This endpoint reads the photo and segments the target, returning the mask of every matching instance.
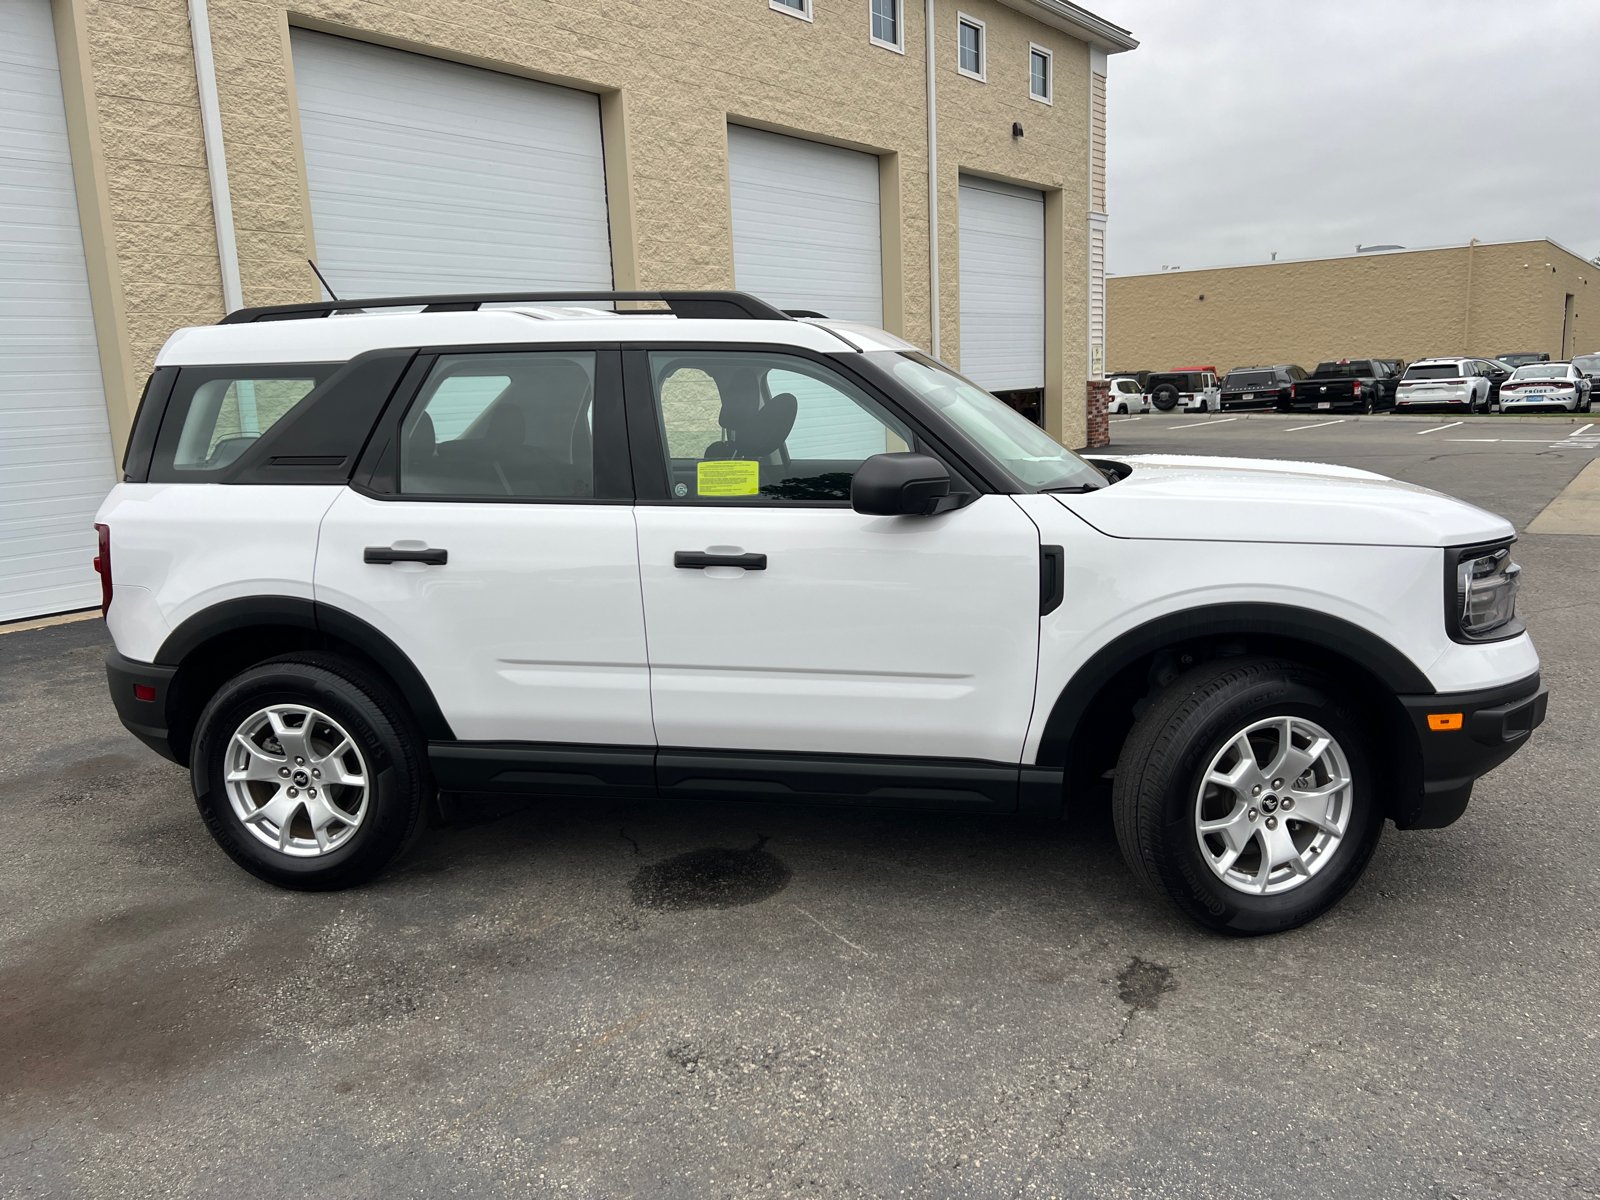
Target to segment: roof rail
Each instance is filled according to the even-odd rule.
[[[334,313],[382,308],[423,306],[428,312],[475,311],[485,304],[615,301],[659,301],[667,304],[673,316],[684,319],[792,320],[785,312],[756,297],[737,291],[569,291],[481,293],[343,300],[245,308],[227,314],[218,324],[236,324],[326,317]]]

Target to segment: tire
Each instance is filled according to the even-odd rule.
[[[285,656],[247,669],[224,684],[205,707],[197,725],[191,757],[191,775],[198,809],[214,839],[239,866],[269,883],[295,890],[335,890],[363,883],[384,870],[415,842],[424,827],[424,809],[435,791],[422,747],[426,744],[404,705],[384,681],[358,664],[333,655],[308,653]]]
[[[1365,415],[1371,415],[1374,411],[1374,401],[1370,395],[1365,398],[1361,411]]]
[[[1127,415],[1128,411],[1126,403],[1120,403],[1117,407],[1115,411],[1117,415]]]
[[[1303,666],[1277,659],[1234,659],[1200,666],[1175,680],[1138,719],[1123,746],[1117,766],[1112,803],[1117,839],[1131,870],[1147,888],[1170,899],[1200,926],[1227,935],[1252,936],[1289,930],[1309,922],[1339,901],[1365,870],[1383,829],[1383,815],[1374,793],[1369,736],[1354,704],[1331,680]],[[1315,784],[1343,787],[1320,801],[1327,830],[1284,814],[1283,799],[1298,799],[1296,812],[1311,813],[1311,793],[1279,777],[1292,794],[1279,799],[1270,772],[1287,728],[1297,751],[1306,738],[1329,736],[1331,746],[1306,769]],[[1240,738],[1251,731],[1269,772],[1244,764]],[[1262,851],[1270,841],[1277,851],[1292,850],[1302,865],[1303,877]],[[1243,776],[1237,791],[1204,781],[1213,772]],[[1201,820],[1228,828],[1202,835]]]
[[[1168,384],[1163,384],[1158,386],[1152,394],[1152,399],[1157,409],[1164,412],[1171,411],[1177,404],[1179,394],[1175,386]]]

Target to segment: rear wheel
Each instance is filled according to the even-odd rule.
[[[1141,716],[1122,748],[1112,796],[1116,831],[1125,859],[1146,887],[1169,898],[1197,923],[1220,933],[1252,935],[1288,930],[1310,921],[1335,904],[1361,876],[1381,835],[1383,819],[1374,795],[1367,734],[1353,704],[1327,677],[1291,662],[1242,659],[1204,665],[1177,679]]]
[[[384,682],[353,662],[332,655],[292,655],[247,669],[223,685],[200,716],[190,761],[197,807],[216,841],[243,869],[278,886],[302,890],[332,890],[365,882],[393,862],[421,832],[424,806],[433,791],[420,737],[403,705]]]

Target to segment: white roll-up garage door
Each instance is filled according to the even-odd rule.
[[[785,309],[807,309],[835,318],[881,326],[883,317],[879,181],[879,159],[874,155],[738,126],[729,126],[728,137],[736,286]]]
[[[296,88],[319,266],[341,298],[482,290],[610,289],[612,277],[599,107],[596,95],[297,28],[291,34]]]
[[[1042,388],[1045,382],[1044,351],[1045,308],[1044,281],[1044,198],[1041,192],[963,175],[959,189],[960,366],[963,374],[990,391]]]
[[[94,552],[93,514],[116,478],[88,284],[49,0],[0,0],[0,621],[96,606],[100,587],[90,565]]]

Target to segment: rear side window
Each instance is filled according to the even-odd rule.
[[[597,357],[593,351],[442,355],[402,424],[399,493],[410,495],[566,500],[588,499],[594,495],[593,405]]]
[[[320,385],[342,367],[342,363],[182,367],[163,417],[149,476],[152,482],[201,482],[221,474]]]

